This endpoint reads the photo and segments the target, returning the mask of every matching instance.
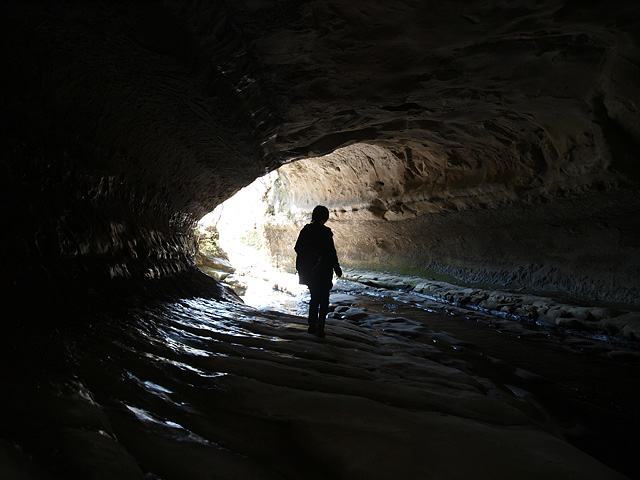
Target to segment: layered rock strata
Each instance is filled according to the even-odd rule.
[[[2,6],[2,46],[7,75],[2,104],[3,122],[11,127],[3,131],[3,214],[12,220],[4,242],[6,284],[93,282],[119,278],[140,280],[194,272],[192,226],[201,216],[262,173],[310,156],[331,165],[322,155],[361,142],[382,153],[349,159],[357,170],[363,165],[378,172],[361,185],[334,175],[318,180],[328,191],[303,194],[344,213],[345,227],[335,229],[350,264],[449,273],[460,279],[518,283],[565,291],[588,298],[637,303],[637,201],[638,169],[635,155],[640,137],[638,122],[638,3],[584,4],[573,2],[424,2],[334,2],[281,2],[276,9],[271,2],[79,4],[7,2]]]
[[[453,165],[438,158],[421,156],[409,150],[396,154],[376,145],[356,144],[323,157],[299,161],[282,167],[270,193],[271,215],[265,231],[271,252],[278,265],[292,271],[294,254],[291,249],[299,229],[309,220],[311,211],[316,204],[325,204],[333,211],[330,225],[334,232],[341,260],[347,266],[361,270],[375,270],[418,275],[456,282],[477,283],[496,288],[524,288],[558,294],[563,292],[582,300],[638,304],[640,259],[636,238],[640,228],[640,197],[636,189],[617,185],[614,173],[596,175],[586,170],[565,183],[552,180],[553,175],[522,168],[508,173],[509,181],[501,179],[505,172],[486,170],[481,174],[469,166]]]

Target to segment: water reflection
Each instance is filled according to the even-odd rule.
[[[162,427],[166,427],[169,431],[164,434],[181,441],[186,441],[198,443],[205,445],[213,445],[210,441],[190,431],[183,426],[170,420],[160,419],[151,413],[140,408],[125,404],[125,407],[136,416],[136,418],[144,422],[152,423]]]
[[[628,380],[638,377],[640,363],[630,349],[624,357],[618,347],[550,332],[538,327],[436,303],[420,296],[371,288],[340,280],[331,296],[336,308],[327,324],[327,337],[321,340],[306,333],[306,318],[290,313],[306,311],[306,296],[271,292],[268,296],[288,298],[285,308],[270,302],[267,309],[204,298],[191,298],[151,303],[112,315],[97,311],[82,316],[90,319],[91,329],[78,328],[77,322],[57,326],[39,353],[23,363],[34,365],[27,384],[25,375],[8,376],[5,411],[15,413],[4,429],[44,470],[69,479],[88,463],[103,469],[115,462],[153,478],[204,478],[215,468],[222,478],[341,478],[363,476],[378,478],[380,472],[422,479],[434,468],[444,470],[456,448],[438,440],[445,436],[482,449],[482,462],[468,461],[457,474],[471,476],[490,460],[518,479],[553,451],[564,472],[584,468],[597,473],[591,478],[616,478],[612,471],[592,463],[593,457],[627,473],[632,471],[640,430],[637,408],[640,394]],[[590,454],[582,457],[568,447],[567,440]],[[367,461],[354,464],[354,444]],[[19,408],[6,406],[9,398],[24,399]],[[560,477],[554,467],[545,466],[542,472]],[[504,451],[491,445],[509,445],[509,456]],[[326,469],[317,469],[319,451]],[[348,316],[357,310],[364,315]]]

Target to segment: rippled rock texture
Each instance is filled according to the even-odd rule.
[[[636,2],[518,1],[250,1],[218,2],[1,2],[0,20],[3,84],[0,107],[0,154],[2,291],[8,296],[2,363],[4,385],[1,452],[4,463],[23,476],[86,477],[137,478],[160,471],[162,478],[193,478],[222,464],[219,476],[246,478],[267,472],[278,478],[347,478],[369,472],[389,478],[399,464],[406,472],[463,478],[488,472],[504,478],[616,478],[614,472],[538,425],[528,406],[483,378],[425,347],[345,326],[322,348],[305,338],[300,319],[245,312],[237,304],[211,300],[235,297],[195,268],[194,223],[226,198],[261,175],[286,164],[281,188],[273,191],[272,253],[287,262],[299,223],[315,202],[332,208],[337,242],[346,265],[566,292],[587,299],[639,304],[638,245],[638,30],[640,10]],[[326,470],[314,475],[317,458],[327,459]],[[346,455],[344,447],[365,444],[365,450]],[[160,297],[173,305],[168,309],[153,302]],[[378,442],[392,439],[392,450]]]
[[[5,383],[0,403],[3,441],[0,445],[0,468],[5,478],[206,479],[277,479],[422,478],[625,479],[612,468],[631,472],[637,440],[637,391],[611,404],[598,386],[603,380],[617,393],[638,368],[622,362],[610,371],[612,349],[545,339],[549,333],[526,330],[516,323],[503,321],[499,327],[523,352],[504,360],[491,357],[490,337],[503,334],[481,332],[482,346],[431,328],[437,324],[474,324],[483,318],[413,296],[408,302],[424,308],[421,321],[410,320],[388,311],[381,315],[361,310],[357,317],[342,305],[328,321],[326,339],[307,334],[304,318],[275,312],[261,312],[239,304],[200,298],[158,301],[125,308],[116,303],[77,314],[73,307],[62,322],[41,324],[38,331],[23,323],[11,326],[16,340],[0,353],[5,360],[0,365]],[[564,349],[570,360],[561,371],[554,362]],[[593,380],[585,382],[585,365],[594,369]],[[345,295],[347,306],[356,297]],[[545,354],[551,344],[554,355]]]

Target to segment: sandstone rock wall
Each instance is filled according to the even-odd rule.
[[[563,182],[553,180],[533,169],[515,169],[506,177],[488,167],[480,178],[476,169],[448,163],[444,165],[423,157],[398,156],[379,146],[358,144],[322,158],[304,160],[281,168],[271,196],[274,214],[266,231],[272,254],[280,266],[293,270],[293,248],[298,230],[308,221],[314,205],[325,204],[332,210],[331,225],[342,263],[351,268],[414,274],[466,282],[480,282],[499,288],[523,288],[569,294],[581,299],[637,304],[640,299],[640,253],[636,239],[640,228],[640,218],[635,213],[640,207],[640,198],[636,189],[619,186],[615,174],[594,175],[587,169]]]

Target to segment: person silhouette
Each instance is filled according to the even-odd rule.
[[[333,232],[325,224],[329,217],[329,210],[324,206],[318,205],[313,210],[311,223],[304,226],[300,232],[294,248],[297,254],[296,267],[299,277],[299,283],[307,285],[309,289],[311,297],[309,305],[308,324],[308,332],[321,337],[325,336],[324,326],[329,304],[329,294],[332,287],[333,273],[341,278],[342,272],[338,259],[333,239]]]

